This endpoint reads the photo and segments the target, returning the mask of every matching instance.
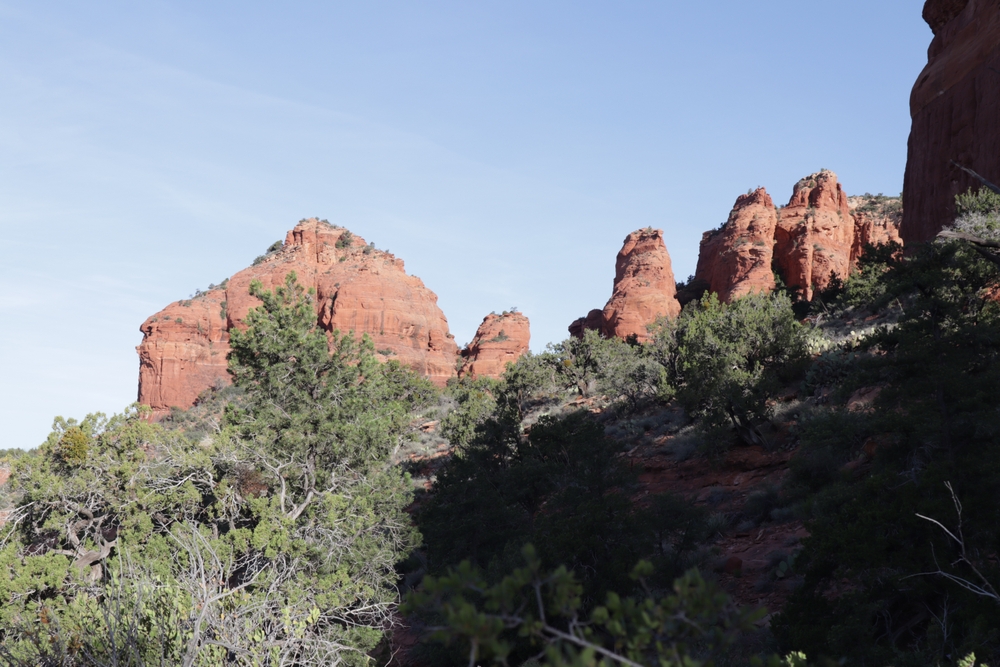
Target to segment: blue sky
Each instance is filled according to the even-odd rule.
[[[905,163],[909,89],[923,65],[931,36],[916,1],[770,2],[248,2],[0,2],[0,447],[33,447],[43,440],[54,416],[119,411],[136,397],[138,324],[168,303],[239,271],[302,217],[322,216],[397,254],[436,293],[459,343],[468,342],[485,313],[517,306],[531,318],[533,349],[564,338],[570,320],[604,304],[611,291],[615,256],[626,233],[644,226],[663,228],[678,280],[694,272],[700,234],[724,221],[737,195],[762,184],[783,204],[797,179],[821,168],[836,170],[849,194],[900,191]]]

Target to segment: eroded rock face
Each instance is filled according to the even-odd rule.
[[[825,170],[802,178],[795,186],[789,204],[780,210],[776,229],[774,255],[779,270],[788,286],[798,288],[805,300],[811,300],[814,290],[825,288],[833,275],[846,280],[851,268],[851,252],[854,245],[854,225],[846,195],[833,172]]]
[[[163,412],[174,406],[184,408],[190,407],[201,392],[219,383],[229,384],[226,356],[229,350],[229,321],[226,308],[227,289],[215,289],[195,299],[175,302],[146,320],[140,328],[144,336],[141,344],[136,348],[140,359],[138,402],[152,407],[155,412]]]
[[[704,282],[709,290],[718,294],[720,299],[727,302],[753,292],[771,292],[775,287],[772,266],[772,256],[778,216],[772,200],[763,187],[752,192],[739,196],[725,224],[719,229],[704,233],[701,243],[695,279]]]
[[[571,323],[568,328],[571,336],[582,339],[585,331],[592,330],[602,332],[604,327],[604,320],[603,311],[599,309],[592,309],[587,316],[579,318]]]
[[[861,256],[866,245],[876,246],[891,243],[902,244],[900,229],[902,218],[902,204],[900,199],[865,196],[848,197],[849,206],[854,220],[855,238],[851,256],[852,267],[856,265]]]
[[[927,0],[922,15],[935,34],[928,50],[928,62],[918,77],[910,96],[911,129],[904,183],[902,237],[907,244],[930,240],[955,217],[954,195],[979,187],[979,182],[953,165],[952,161],[977,172],[993,183],[1000,182],[1000,70],[1000,5],[994,0]]]
[[[664,243],[662,230],[648,228],[633,232],[627,236],[617,258],[613,294],[603,310],[603,332],[607,337],[616,336],[624,339],[634,334],[641,343],[650,338],[646,327],[660,317],[676,318],[680,311],[680,305],[676,298],[676,285],[669,255]]]
[[[442,386],[455,372],[455,360],[458,351],[436,297],[417,277],[406,275],[402,260],[367,245],[363,239],[321,220],[303,220],[287,234],[283,248],[264,257],[260,262],[238,273],[221,286],[195,298],[173,303],[140,326],[145,338],[137,348],[140,358],[139,402],[150,406],[159,414],[172,407],[189,408],[200,393],[218,383],[229,383],[226,356],[229,350],[229,328],[240,325],[245,315],[260,302],[249,294],[250,281],[257,279],[268,289],[283,283],[288,272],[295,271],[301,285],[314,288],[318,321],[324,330],[354,331],[358,336],[368,333],[380,354],[397,360]]]
[[[528,318],[519,312],[505,312],[499,315],[495,314],[487,315],[479,327],[473,340],[461,353],[466,360],[458,376],[489,377],[496,378],[503,374],[507,364],[515,362],[530,349],[530,324]]]
[[[777,210],[763,187],[739,197],[726,222],[720,229],[704,233],[701,244],[697,272],[688,291],[711,290],[728,302],[752,292],[774,290],[774,270],[778,271],[787,285],[798,288],[804,298],[811,299],[815,289],[826,288],[833,274],[844,281],[856,265],[866,244],[881,245],[890,242],[901,242],[899,231],[902,215],[901,201],[897,198],[867,195],[847,198],[834,172],[824,170],[800,179],[787,206]]]

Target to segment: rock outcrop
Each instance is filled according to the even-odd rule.
[[[854,245],[854,225],[846,195],[833,172],[824,170],[801,179],[795,186],[789,203],[780,210],[775,236],[774,256],[777,267],[787,285],[799,289],[804,299],[811,300],[814,290],[825,288],[834,275],[844,280],[848,277],[851,265],[851,252]]]
[[[314,289],[318,322],[323,329],[370,335],[380,355],[393,358],[442,386],[455,372],[455,362],[458,351],[436,297],[417,277],[406,275],[402,260],[365,243],[363,239],[325,221],[313,219],[303,220],[287,235],[283,246],[262,257],[224,283],[188,300],[177,301],[145,321],[140,328],[145,337],[137,349],[140,358],[139,401],[161,414],[172,407],[189,408],[201,392],[217,384],[229,382],[226,357],[229,350],[229,328],[240,325],[245,315],[260,302],[248,294],[251,280],[259,280],[267,289],[283,283],[288,272],[295,271],[302,286]]]
[[[726,302],[752,292],[774,290],[774,272],[778,271],[787,286],[797,288],[804,299],[812,299],[813,290],[826,288],[832,276],[845,280],[857,262],[866,244],[879,245],[892,241],[900,242],[901,205],[899,199],[869,195],[847,198],[833,171],[823,170],[802,179],[795,185],[789,204],[777,210],[763,187],[739,197],[726,222],[719,229],[703,234],[695,279],[692,283],[710,289]]]
[[[928,53],[928,62],[918,77],[910,96],[911,128],[904,181],[902,237],[907,244],[930,240],[955,217],[955,195],[980,186],[978,181],[952,163],[974,170],[993,183],[1000,182],[1000,76],[1000,5],[994,0],[926,0],[922,14],[934,34]]]
[[[848,202],[854,222],[855,236],[851,254],[852,267],[856,265],[862,254],[866,245],[876,246],[891,243],[902,244],[900,229],[902,218],[902,203],[900,199],[877,196],[864,195],[848,197]]]
[[[571,335],[580,339],[586,330],[600,331],[604,336],[626,338],[633,335],[642,343],[650,338],[646,327],[660,317],[674,318],[679,315],[681,307],[676,297],[677,285],[674,279],[670,257],[664,243],[662,230],[647,228],[630,233],[625,239],[616,261],[616,272],[612,295],[603,310],[592,309],[587,316],[579,318],[571,323],[568,328]]]
[[[573,321],[568,328],[570,335],[576,338],[583,338],[584,331],[591,330],[603,332],[604,324],[604,318],[602,309],[593,309],[585,316]]]
[[[701,243],[695,279],[704,282],[709,290],[718,294],[720,299],[727,302],[753,292],[770,292],[775,288],[772,261],[777,215],[772,199],[762,187],[738,198],[726,222],[718,229],[704,233]]]
[[[633,232],[627,236],[616,260],[616,272],[612,295],[603,310],[603,333],[608,337],[616,336],[622,338],[635,335],[641,343],[649,338],[647,326],[660,317],[675,318],[680,312],[680,305],[676,298],[676,285],[669,255],[664,243],[662,230],[649,228]]]
[[[528,318],[516,311],[487,315],[479,327],[473,340],[461,353],[466,360],[459,372],[459,376],[486,377],[496,378],[503,374],[507,364],[515,362],[529,350],[530,336],[530,326]]]

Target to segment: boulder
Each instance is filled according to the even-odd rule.
[[[680,305],[676,298],[676,287],[670,258],[664,243],[662,230],[648,228],[630,233],[625,239],[622,250],[618,253],[613,292],[603,311],[603,331],[606,337],[616,336],[624,339],[634,334],[641,343],[649,338],[647,326],[660,317],[676,318],[680,311]]]
[[[930,240],[955,217],[954,196],[980,184],[974,177],[958,168],[954,163],[973,170],[993,183],[1000,183],[1000,77],[1000,5],[994,0],[926,0],[922,15],[935,34],[928,50],[928,62],[919,75],[910,95],[911,128],[904,181],[902,237],[906,244]]]
[[[156,414],[162,414],[172,407],[189,408],[203,390],[229,381],[226,356],[229,350],[229,328],[242,325],[243,317],[260,302],[249,294],[250,281],[259,280],[268,290],[283,283],[288,272],[295,271],[302,286],[314,289],[317,321],[324,330],[368,334],[381,358],[394,358],[442,387],[455,373],[455,360],[458,350],[436,296],[417,277],[406,275],[402,260],[375,248],[349,231],[314,218],[302,221],[288,233],[282,247],[264,256],[217,287],[188,300],[175,302],[142,323],[143,342],[137,347],[140,359],[139,402],[151,406]]]
[[[704,233],[701,243],[695,278],[726,302],[753,292],[771,292],[775,286],[772,268],[772,257],[777,221],[777,214],[771,198],[762,187],[752,192],[739,196],[726,222],[718,229]]]
[[[459,372],[459,376],[486,377],[498,378],[505,371],[507,363],[514,363],[529,350],[530,334],[530,322],[521,312],[505,312],[499,315],[494,313],[486,316],[477,331],[472,341],[461,353],[465,361]]]

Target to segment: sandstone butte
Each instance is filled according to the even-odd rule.
[[[727,302],[752,292],[770,291],[776,288],[772,270],[772,257],[777,219],[776,210],[772,200],[764,188],[759,188],[738,198],[725,224],[717,230],[706,232],[701,241],[695,279],[705,282],[708,290],[717,293],[722,300]]]
[[[647,228],[630,233],[625,239],[616,261],[616,271],[612,295],[602,311],[591,310],[588,315],[573,322],[569,328],[571,335],[582,336],[584,329],[599,329],[604,336],[626,338],[633,335],[642,343],[650,338],[646,327],[660,317],[675,318],[680,312],[681,307],[676,298],[676,286],[669,254],[664,243],[662,230]]]
[[[788,286],[799,288],[804,298],[812,299],[814,289],[824,289],[834,275],[843,280],[857,263],[866,244],[879,245],[891,241],[899,242],[900,213],[897,199],[867,196],[848,198],[833,172],[824,169],[800,180],[794,187],[791,199],[785,207],[777,209],[763,187],[738,198],[726,222],[718,229],[703,234],[695,278],[726,302],[752,292],[770,291],[776,288],[772,270],[776,268]]]
[[[144,337],[137,349],[140,359],[138,402],[150,406],[158,416],[173,407],[190,408],[203,390],[230,382],[226,369],[230,327],[240,326],[245,315],[260,302],[248,294],[251,280],[259,280],[267,289],[282,284],[289,271],[296,271],[300,285],[314,289],[318,324],[326,331],[341,330],[370,335],[381,358],[394,358],[441,386],[454,375],[458,349],[434,294],[416,277],[405,274],[403,260],[366,244],[363,239],[325,221],[308,218],[287,233],[283,246],[241,271],[219,286],[188,300],[176,301],[146,320],[140,327]]]
[[[504,312],[498,315],[494,313],[486,316],[477,331],[472,341],[462,352],[465,362],[459,372],[459,377],[488,377],[497,378],[505,371],[507,363],[514,363],[529,350],[530,336],[530,324],[528,318],[518,311]]]
[[[973,170],[993,183],[1000,183],[1000,71],[1000,4],[993,0],[928,0],[923,7],[923,17],[935,34],[928,50],[928,62],[917,78],[910,97],[911,128],[904,181],[902,237],[907,244],[930,240],[955,217],[955,195],[980,186],[976,179],[956,167],[954,163]]]

